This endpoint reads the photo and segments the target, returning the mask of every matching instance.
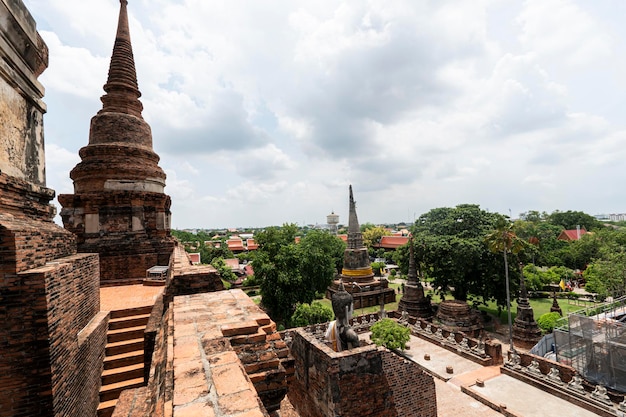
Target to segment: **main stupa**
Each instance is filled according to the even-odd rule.
[[[327,290],[326,297],[330,299],[339,289],[340,282],[343,281],[345,289],[353,295],[355,309],[365,307],[380,305],[382,301],[389,303],[397,301],[394,288],[389,288],[387,280],[375,278],[371,265],[367,249],[364,245],[356,210],[356,206],[353,195],[352,186],[349,185],[349,218],[347,242],[347,247],[344,253],[343,269]]]
[[[170,231],[170,197],[164,193],[166,175],[158,165],[159,157],[153,150],[151,128],[142,116],[143,104],[138,100],[141,95],[138,85],[128,23],[127,0],[120,0],[120,10],[117,32],[112,54],[107,82],[104,86],[105,95],[100,98],[104,106],[91,120],[88,145],[79,150],[81,160],[69,174],[74,183],[74,194],[59,195],[59,201],[62,206],[61,217],[65,228],[77,236],[78,252],[100,253],[101,286],[132,284],[142,282],[146,275],[146,270],[154,266],[167,266],[175,243]]]

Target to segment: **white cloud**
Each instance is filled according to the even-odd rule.
[[[332,208],[347,220],[347,184],[354,185],[361,221],[377,222],[408,220],[434,207],[474,202],[495,212],[580,209],[591,212],[626,210],[626,201],[606,179],[623,177],[626,87],[622,75],[626,67],[626,34],[619,18],[626,6],[567,0],[532,0],[517,4],[490,0],[422,2],[403,0],[334,1],[274,0],[270,2],[208,2],[200,0],[142,0],[129,3],[131,34],[145,117],[152,127],[155,148],[168,175],[166,192],[172,196],[175,227],[281,224],[287,221],[321,223]],[[26,0],[50,48],[50,67],[41,78],[47,89],[49,112],[45,119],[49,185],[60,190],[72,189],[67,174],[77,161],[78,149],[88,143],[89,118],[97,112],[117,22],[118,2],[107,1]],[[50,159],[65,160],[71,153],[75,160],[60,165]]]

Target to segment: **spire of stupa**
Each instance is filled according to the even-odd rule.
[[[127,7],[127,0],[120,0],[120,10],[117,31],[110,64],[107,83],[104,85],[105,95],[100,98],[104,106],[100,112],[115,112],[129,114],[138,117],[142,117],[141,113],[143,109],[142,103],[138,100],[141,94],[138,88],[137,78],[129,30]]]
[[[407,277],[407,283],[410,285],[418,285],[418,279],[416,266],[414,258],[414,247],[413,240],[411,237],[409,240],[409,267]]]
[[[363,247],[363,241],[359,223],[356,211],[356,206],[353,195],[352,187],[350,184],[349,189],[349,217],[347,245],[348,249],[358,249]]]

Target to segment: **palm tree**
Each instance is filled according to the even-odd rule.
[[[513,229],[513,224],[502,215],[497,221],[495,229],[484,238],[490,250],[495,253],[503,252],[504,261],[507,304],[509,335],[510,352],[514,351],[512,335],[512,328],[511,307],[510,296],[509,275],[508,260],[507,253],[518,254],[525,246],[525,241],[517,237]]]

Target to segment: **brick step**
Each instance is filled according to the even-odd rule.
[[[110,317],[111,319],[123,317],[134,316],[139,315],[150,314],[152,310],[153,306],[151,305],[149,306],[139,307],[121,310],[110,311]]]
[[[145,326],[147,325],[150,315],[151,314],[141,314],[143,315],[138,315],[122,317],[114,318],[110,319],[109,324],[109,330],[116,330],[130,327]]]
[[[135,364],[144,363],[144,350],[133,350],[135,351],[126,352],[115,355],[106,356],[104,360],[104,369],[111,369],[118,368]]]
[[[144,337],[145,326],[136,326],[132,327],[114,330],[109,330],[107,333],[107,342],[110,343],[141,338],[143,339]]]
[[[107,385],[103,385],[100,390],[99,394],[101,403],[103,402],[107,402],[111,400],[117,400],[123,390],[144,386],[144,378],[134,378],[136,379],[129,380]]]
[[[118,401],[117,397],[116,399],[111,400],[103,402],[102,402],[98,405],[97,412],[97,417],[111,417],[114,411],[116,405]]]
[[[101,379],[102,381],[102,386],[139,378],[143,379],[144,371],[144,367],[143,363],[140,363],[112,369],[107,369],[103,371]]]
[[[121,354],[130,352],[143,350],[144,346],[144,339],[142,334],[142,337],[133,339],[107,343],[105,350],[105,356],[113,356]]]

